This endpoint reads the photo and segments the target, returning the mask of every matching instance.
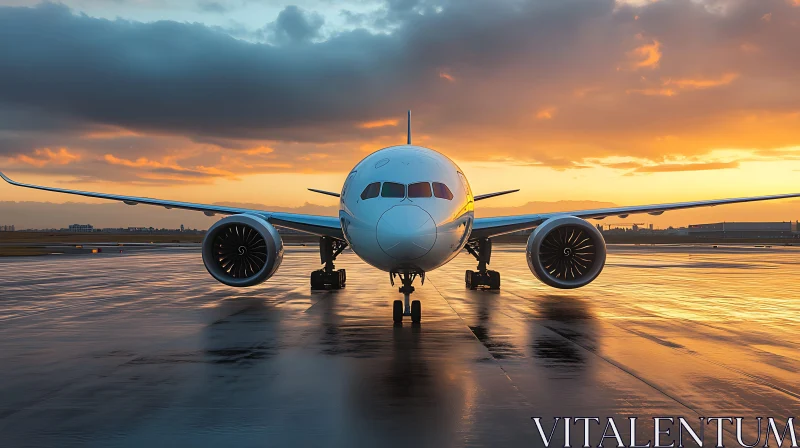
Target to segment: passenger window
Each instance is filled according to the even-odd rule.
[[[375,182],[368,185],[364,190],[360,196],[362,200],[370,199],[379,196],[380,190],[380,182]]]
[[[433,193],[435,197],[448,200],[452,200],[454,196],[450,190],[445,184],[437,182],[433,182]]]
[[[428,198],[432,196],[430,184],[427,182],[419,182],[419,183],[408,184],[408,198]]]
[[[384,182],[382,187],[381,196],[387,198],[405,198],[405,185],[397,183],[389,182]]]

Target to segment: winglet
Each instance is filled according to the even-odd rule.
[[[4,180],[10,184],[15,185],[17,185],[17,182],[14,181],[9,178],[1,172],[0,173],[0,177]]]
[[[411,123],[411,113],[409,109],[407,112],[407,145],[411,145],[412,144]]]

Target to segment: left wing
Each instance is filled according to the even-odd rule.
[[[631,214],[647,213],[651,215],[662,215],[665,211],[730,204],[800,197],[800,193],[750,197],[674,203],[636,206],[618,207],[589,210],[513,216],[484,218],[475,218],[470,239],[486,238],[505,234],[520,230],[532,229],[536,227],[547,219],[556,216],[573,216],[586,219],[592,218],[600,220],[608,216],[616,216],[624,219]]]
[[[121,201],[128,205],[134,205],[141,204],[162,206],[167,209],[183,209],[203,212],[209,216],[220,214],[230,215],[235,214],[255,214],[263,217],[269,222],[277,226],[288,228],[307,233],[323,236],[327,236],[343,240],[343,232],[338,218],[334,217],[285,213],[212,205],[138,197],[81,191],[34,185],[17,182],[12,180],[0,172],[0,177],[11,185],[54,192],[78,195],[111,200]]]
[[[308,188],[308,190],[313,192],[322,194],[336,197],[340,197],[340,194],[338,193],[322,190],[310,188]]]

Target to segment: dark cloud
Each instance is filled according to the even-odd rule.
[[[267,28],[271,34],[272,40],[278,43],[303,43],[308,42],[321,36],[320,32],[324,22],[324,18],[320,15],[316,13],[305,11],[296,6],[288,6],[280,12],[274,23]]]
[[[197,5],[201,11],[212,13],[216,13],[220,14],[225,13],[229,11],[229,7],[217,1],[204,0],[200,0]]]
[[[73,171],[109,154],[128,160],[173,158],[180,168],[201,172],[198,167],[221,166],[223,170],[270,170],[299,163],[330,169],[348,166],[363,154],[360,145],[402,142],[402,130],[396,126],[363,128],[360,123],[401,117],[406,108],[414,109],[416,135],[425,143],[466,159],[481,159],[489,147],[493,155],[560,168],[583,168],[585,159],[619,155],[661,161],[667,155],[700,155],[716,148],[770,149],[800,144],[800,92],[795,87],[800,70],[800,8],[785,0],[690,1],[682,0],[651,2],[639,7],[618,5],[614,0],[440,1],[395,0],[379,12],[350,17],[365,27],[345,32],[323,31],[324,19],[314,12],[288,6],[262,32],[272,33],[271,45],[237,39],[219,29],[191,23],[111,21],[75,14],[64,6],[46,3],[33,8],[0,8],[0,155],[35,155],[35,149],[66,147],[85,156],[78,162],[51,167]],[[86,138],[93,128],[118,127],[138,134],[103,140]],[[246,154],[250,165],[242,158],[245,152],[268,145],[273,152]],[[197,154],[183,154],[192,144]],[[772,12],[769,23],[760,19]]]

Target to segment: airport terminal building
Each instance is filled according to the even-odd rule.
[[[703,238],[703,237],[714,238],[791,238],[799,236],[798,229],[798,222],[726,222],[703,224],[693,224],[688,226],[688,235]]]

